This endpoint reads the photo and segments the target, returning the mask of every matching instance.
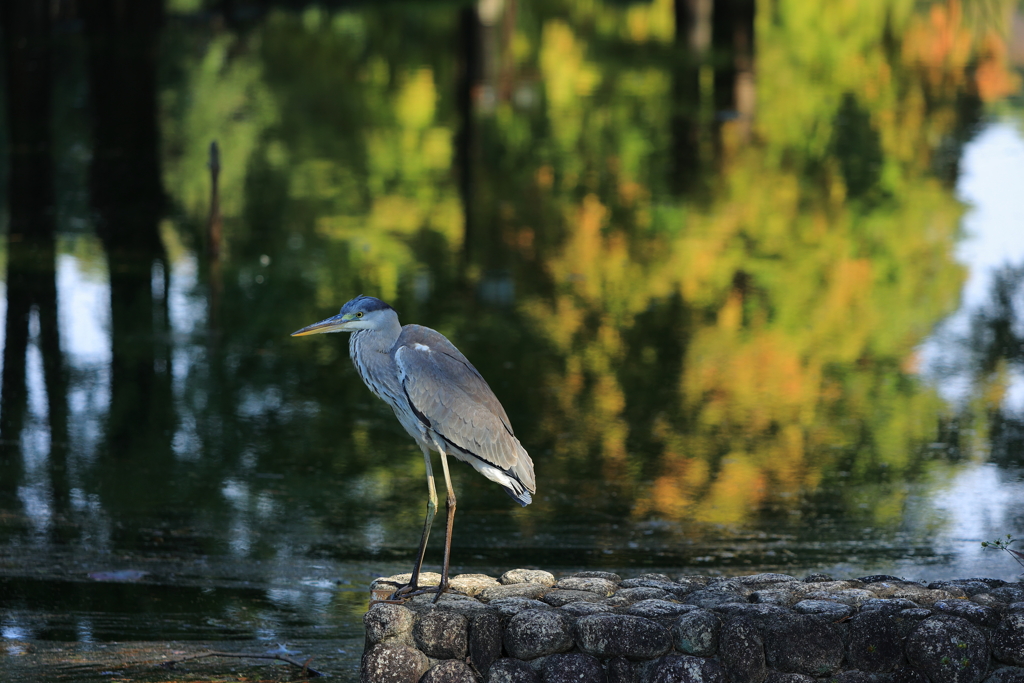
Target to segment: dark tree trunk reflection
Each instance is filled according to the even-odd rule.
[[[675,0],[675,36],[678,54],[672,80],[673,113],[671,122],[672,142],[672,172],[670,176],[674,192],[680,196],[694,190],[702,175],[701,143],[702,133],[700,71],[705,61],[710,43],[713,0]]]
[[[677,56],[673,77],[672,157],[673,161],[672,178],[674,192],[681,195],[698,191],[700,182],[708,182],[707,170],[718,156],[722,148],[721,127],[724,121],[734,120],[739,124],[739,139],[746,141],[750,135],[756,101],[754,66],[754,29],[755,7],[753,0],[675,0]]]
[[[734,118],[739,122],[741,136],[744,140],[749,137],[755,103],[754,56],[754,30],[755,8],[753,0],[720,0],[716,6],[716,14],[712,41],[715,51],[728,56],[716,70],[716,109],[727,114],[726,118]]]
[[[460,119],[458,131],[455,136],[455,166],[458,174],[459,190],[464,213],[463,270],[472,262],[479,238],[473,207],[473,196],[476,189],[473,176],[474,155],[473,151],[476,132],[473,101],[474,89],[479,82],[480,44],[480,24],[475,7],[465,7],[459,11],[459,54],[457,59],[458,71],[455,100]]]
[[[48,461],[55,506],[62,510],[66,501],[67,401],[67,377],[59,338],[55,273],[56,244],[55,239],[51,114],[52,69],[49,3],[40,1],[2,4],[7,88],[7,110],[10,140],[9,205],[6,332],[0,410],[0,484],[8,494],[20,484],[20,439],[25,417],[27,393],[26,354],[30,337],[30,320],[36,315],[47,403],[51,450]]]
[[[101,478],[102,486],[120,486],[124,476],[130,477],[139,498],[155,493],[161,467],[169,463],[171,430],[173,426],[166,306],[154,296],[154,270],[163,273],[163,284],[158,279],[156,291],[161,300],[166,297],[167,263],[158,228],[162,202],[158,148],[156,85],[158,31],[161,21],[161,4],[154,2],[123,3],[112,0],[91,0],[83,5],[89,52],[89,81],[93,102],[94,146],[89,178],[90,199],[96,216],[96,229],[107,254],[110,276],[111,308],[111,402],[106,433],[107,449],[113,463],[130,459],[149,468],[148,485],[143,487],[130,469],[117,465],[111,475]],[[144,505],[154,505],[160,496],[145,499]]]

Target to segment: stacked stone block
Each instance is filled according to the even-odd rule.
[[[366,643],[360,675],[364,683],[1024,683],[1024,584],[990,579],[951,580],[924,584],[884,575],[837,581],[826,575],[811,575],[802,580],[782,573],[729,578],[648,574],[625,580],[610,572],[581,572],[560,579],[540,570],[513,570],[496,579],[483,575],[461,575],[451,583],[461,593],[448,593],[433,605],[431,595],[416,596],[403,605],[376,604],[365,614]],[[409,579],[408,575],[378,579],[370,589],[380,598]],[[438,581],[437,575],[425,575],[424,584]]]

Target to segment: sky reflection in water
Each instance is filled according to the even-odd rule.
[[[586,8],[521,5],[518,17],[415,7],[280,13],[220,31],[197,21],[169,21],[161,55],[159,176],[171,205],[142,194],[124,215],[101,201],[99,153],[62,170],[55,280],[61,351],[67,368],[66,433],[54,438],[38,307],[29,315],[24,395],[7,390],[26,410],[5,439],[0,497],[0,621],[5,639],[230,638],[356,637],[369,578],[409,568],[425,502],[422,460],[385,405],[374,400],[349,365],[344,337],[290,340],[288,332],[326,316],[358,292],[387,297],[409,322],[433,326],[450,336],[488,378],[537,464],[539,496],[522,511],[465,466],[454,466],[459,502],[453,557],[458,570],[602,567],[623,571],[895,573],[921,579],[968,575],[1014,578],[1020,568],[978,543],[1022,528],[1024,386],[1021,359],[974,333],[1002,271],[1012,305],[985,318],[1024,338],[1024,240],[1020,240],[1023,149],[1015,67],[948,4],[902,15],[885,2],[855,23],[864,46],[808,37],[807,49],[835,59],[835,72],[823,80],[798,54],[800,13],[830,10],[789,7],[792,23],[732,15],[703,62],[677,34],[669,2]],[[71,96],[89,76],[67,66],[86,48],[72,34],[57,61],[57,158],[78,158],[91,143],[83,107]],[[207,148],[214,137],[223,151],[220,191],[221,262],[214,266],[204,245],[210,206]],[[921,64],[944,21],[954,24],[968,52]],[[149,230],[160,239],[125,256],[102,226]],[[459,72],[467,15],[486,58],[464,78]],[[884,54],[880,36],[888,11],[902,32],[903,52]],[[111,272],[139,289],[142,303],[111,298]],[[146,572],[117,586],[91,581],[89,572]]]

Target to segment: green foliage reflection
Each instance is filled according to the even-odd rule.
[[[967,17],[956,2],[925,5],[904,0],[757,3],[751,70],[735,58],[742,46],[716,43],[708,54],[694,56],[676,34],[671,2],[645,3],[520,3],[471,33],[487,57],[464,94],[466,14],[413,7],[273,13],[255,27],[176,46],[181,77],[165,92],[166,181],[187,226],[202,226],[207,208],[203,149],[215,137],[225,151],[226,284],[246,280],[259,253],[273,254],[275,273],[263,288],[228,286],[226,312],[259,305],[286,331],[306,324],[361,290],[394,301],[406,320],[429,323],[452,337],[494,382],[537,462],[541,486],[564,495],[539,498],[522,519],[559,514],[579,504],[623,514],[739,525],[776,509],[801,513],[804,499],[827,484],[883,482],[924,476],[930,466],[922,451],[947,407],[915,377],[915,346],[955,306],[964,275],[952,256],[962,209],[951,192],[949,171],[983,106],[1015,90],[998,27]],[[387,492],[387,469],[373,456],[404,442],[375,408],[357,409],[338,445],[336,417],[322,418],[309,438],[344,450],[345,466]],[[289,396],[313,395],[326,413],[367,402],[350,381],[343,389],[303,369]],[[849,494],[846,511],[886,525],[901,518],[903,489],[879,489],[873,501]],[[321,373],[346,373],[338,340],[325,340],[318,353]],[[682,188],[673,178],[689,162],[701,182]],[[460,93],[474,103],[467,120],[459,116]],[[247,323],[239,317],[222,328],[239,335]],[[467,482],[475,498],[487,496],[485,487]],[[522,372],[502,373],[505,358]]]

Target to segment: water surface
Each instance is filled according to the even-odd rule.
[[[380,296],[410,322],[432,326],[451,338],[489,380],[536,465],[539,492],[523,509],[466,466],[452,468],[460,503],[452,552],[457,572],[500,572],[513,567],[715,573],[824,571],[843,578],[883,572],[922,580],[966,576],[1015,579],[1021,568],[979,542],[1024,530],[1024,268],[1020,41],[1006,11],[982,16],[945,2],[734,3],[701,20],[676,15],[672,2],[416,4],[238,8],[226,14],[186,0],[173,0],[163,16],[57,16],[42,50],[50,70],[27,86],[8,72],[3,376],[0,403],[0,624],[10,668],[38,649],[124,642],[249,643],[256,651],[291,642],[353,676],[369,580],[410,569],[426,500],[423,458],[385,405],[371,396],[350,365],[344,334],[292,339],[288,333],[332,314],[356,293]],[[440,563],[438,527],[428,555],[428,570]]]

